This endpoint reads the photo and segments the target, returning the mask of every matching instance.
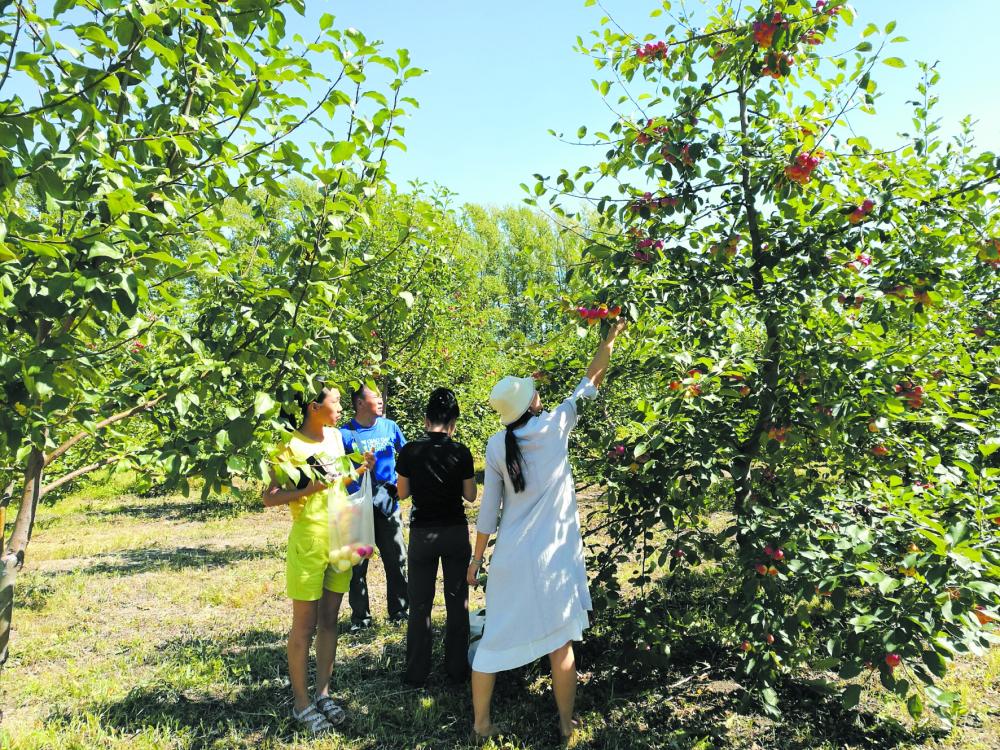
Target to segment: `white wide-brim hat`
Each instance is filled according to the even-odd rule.
[[[508,425],[514,422],[527,412],[535,394],[535,387],[534,380],[529,377],[522,377],[506,376],[495,385],[491,391],[489,399],[490,404],[498,413],[503,424]]]

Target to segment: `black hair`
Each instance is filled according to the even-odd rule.
[[[292,429],[298,429],[304,425],[309,405],[313,403],[322,403],[334,390],[326,385],[320,387],[313,398],[309,400],[300,395],[296,396],[296,402],[299,407],[299,416],[294,412],[289,412],[282,409],[282,416]]]
[[[514,430],[526,424],[534,414],[529,410],[516,420],[507,426],[505,436],[505,462],[513,486],[516,493],[523,492],[526,486],[524,474],[524,461]]]
[[[350,396],[353,409],[356,411],[359,403],[364,397],[364,392],[371,389],[367,387],[365,383],[362,382],[356,389],[351,392]]]
[[[455,393],[447,388],[441,387],[434,390],[429,396],[426,408],[425,417],[431,425],[446,425],[458,419],[460,415],[460,408]]]

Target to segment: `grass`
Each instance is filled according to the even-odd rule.
[[[3,718],[0,746],[23,749],[70,748],[213,750],[307,748],[311,750],[398,748],[470,748],[469,689],[448,687],[439,674],[426,689],[408,689],[399,682],[405,651],[405,630],[383,624],[359,636],[342,636],[333,690],[351,715],[341,734],[318,741],[297,735],[288,718],[290,698],[283,647],[291,613],[284,595],[284,542],[289,522],[285,510],[266,510],[232,495],[206,504],[182,497],[138,498],[119,486],[78,492],[43,510],[26,568],[18,579],[11,656],[3,675]],[[948,678],[948,688],[961,693],[966,713],[949,734],[930,721],[914,725],[898,702],[876,689],[866,693],[860,711],[844,712],[837,703],[788,684],[782,697],[786,712],[780,722],[741,708],[730,655],[712,650],[709,636],[674,645],[674,655],[655,681],[622,676],[622,662],[644,657],[623,653],[600,627],[578,649],[582,678],[578,704],[583,728],[578,746],[606,749],[687,748],[923,748],[973,750],[1000,747],[1000,650],[961,662]],[[487,748],[543,748],[555,745],[555,712],[546,671],[541,663],[500,676],[495,704],[497,721],[510,728],[510,734]],[[384,581],[377,562],[369,574],[376,617],[384,611]],[[442,625],[444,603],[439,599],[433,617]]]

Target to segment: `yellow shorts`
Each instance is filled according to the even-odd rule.
[[[294,523],[289,537],[286,564],[286,591],[289,598],[300,601],[316,601],[321,598],[324,589],[336,593],[348,593],[353,570],[338,572],[329,564],[328,542],[325,534],[318,535]]]

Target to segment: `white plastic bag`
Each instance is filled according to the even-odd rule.
[[[362,477],[358,492],[345,496],[330,496],[328,500],[329,552],[329,563],[340,572],[345,572],[352,567],[373,556],[375,548],[373,505],[370,472],[366,472]]]

